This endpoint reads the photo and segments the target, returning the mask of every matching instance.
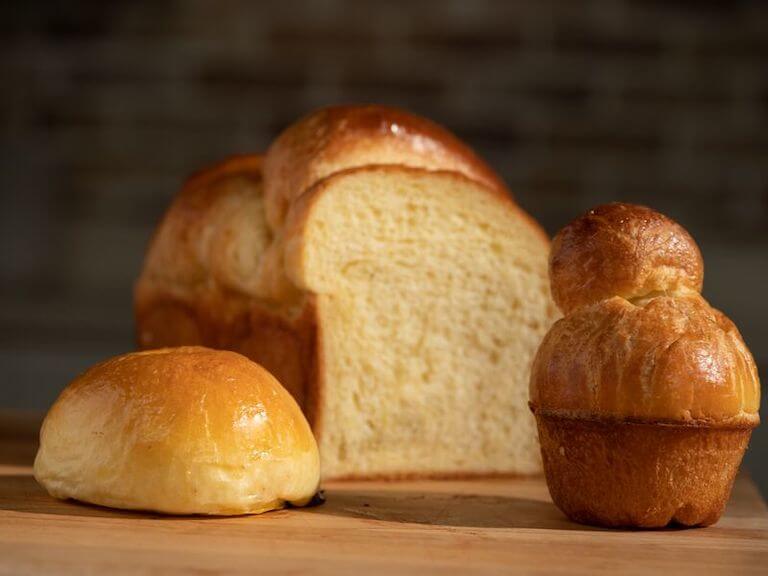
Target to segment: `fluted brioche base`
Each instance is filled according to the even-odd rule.
[[[725,508],[733,482],[751,435],[751,428],[728,428],[584,420],[536,414],[544,468],[550,493],[555,504],[572,520],[580,523],[614,527],[658,528],[673,523],[689,526],[706,526],[716,522]]]

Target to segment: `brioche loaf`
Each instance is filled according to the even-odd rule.
[[[34,470],[36,480],[57,498],[70,498],[105,506],[179,514],[209,514],[222,515],[258,513],[281,507],[287,502],[304,506],[316,493],[319,481],[319,455],[309,426],[294,400],[267,371],[239,354],[194,346],[126,354],[96,365],[72,382],[60,396],[44,420]]]
[[[547,270],[548,239],[538,225],[513,202],[497,175],[443,128],[404,112],[377,106],[322,109],[288,128],[274,143],[263,160],[257,157],[234,159],[192,178],[176,198],[152,240],[135,293],[138,340],[143,348],[193,342],[242,352],[275,373],[302,406],[319,440],[323,477],[396,477],[538,472],[540,465],[534,422],[526,407],[528,373],[535,348],[557,313],[549,297]]]
[[[703,263],[696,243],[679,224],[648,208],[624,204],[611,204],[594,209],[565,227],[554,239],[550,261],[553,298],[566,316],[553,325],[537,352],[531,373],[530,405],[536,415],[546,476],[554,502],[575,521],[613,526],[659,527],[675,522],[687,525],[713,524],[721,514],[753,427],[757,425],[760,389],[755,364],[734,324],[702,298]]]

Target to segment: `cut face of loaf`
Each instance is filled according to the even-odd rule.
[[[527,377],[534,352],[549,324],[551,309],[548,296],[546,240],[512,202],[503,202],[480,185],[454,173],[437,173],[400,167],[372,167],[348,171],[324,180],[300,200],[289,214],[284,242],[287,277],[304,291],[316,295],[319,353],[318,412],[314,422],[326,474],[334,476],[363,476],[417,474],[533,473],[540,468],[533,421],[527,409]]]

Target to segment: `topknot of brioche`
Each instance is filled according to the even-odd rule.
[[[563,313],[567,314],[578,308],[615,296],[633,300],[661,293],[700,292],[703,280],[703,262],[697,245],[685,229],[673,220],[647,207],[613,202],[591,210],[562,229],[553,240],[550,262],[551,287],[554,300]]]

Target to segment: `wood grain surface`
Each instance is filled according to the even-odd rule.
[[[52,499],[33,481],[30,465],[35,452],[34,425],[0,416],[0,574],[214,574],[218,573],[251,574],[462,574],[506,573],[577,574],[767,574],[768,568],[768,510],[751,481],[743,475],[738,479],[727,512],[716,526],[700,529],[673,529],[661,531],[624,531],[595,529],[570,523],[551,503],[542,478],[459,481],[377,482],[334,483],[326,486],[327,503],[319,507],[278,511],[259,516],[229,518],[175,517],[125,512]]]

